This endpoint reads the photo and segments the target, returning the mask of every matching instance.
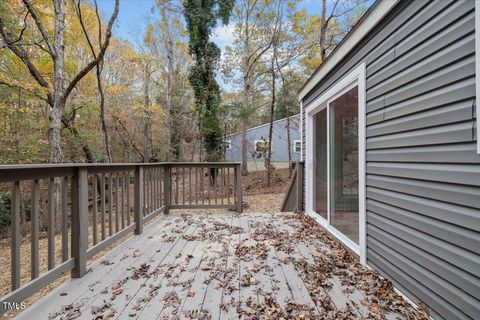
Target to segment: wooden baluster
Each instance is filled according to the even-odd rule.
[[[106,188],[107,186],[106,195],[106,200],[108,204],[108,209],[107,207],[108,214],[106,218],[108,223],[107,227],[108,229],[107,237],[112,235],[113,231],[112,210],[113,193],[112,190],[112,180],[111,173],[107,173],[109,174],[106,174]]]
[[[236,194],[237,208],[237,212],[240,213],[243,211],[243,203],[242,194],[241,175],[241,165],[236,165],[235,168],[234,172],[235,176],[235,186]]]
[[[216,206],[218,198],[217,181],[218,181],[217,178],[218,170],[217,168],[213,168],[211,169],[212,175],[212,180],[211,180],[213,190],[214,202]]]
[[[192,171],[190,166],[188,169],[188,175],[189,189],[189,193],[188,191],[189,197],[189,203],[191,206],[192,202]]]
[[[207,180],[208,196],[207,195],[208,199],[208,203],[210,206],[211,202],[211,183],[212,179],[211,172],[210,168],[207,167],[208,178]]]
[[[179,181],[179,169],[177,166],[175,169],[175,177],[176,189],[175,204],[179,204],[178,196],[179,184],[178,179]]]
[[[230,191],[230,169],[228,166],[227,171],[227,198],[228,204],[231,204]]]
[[[105,182],[106,184],[106,178],[105,174],[102,174],[101,179],[101,209],[102,213],[101,226],[102,236],[102,240],[106,240],[106,187]]]
[[[136,235],[142,234],[143,230],[143,220],[144,212],[143,214],[144,206],[143,202],[144,198],[144,171],[142,166],[138,166],[135,168],[134,189],[134,220],[136,225],[135,230]]]
[[[164,189],[163,187],[164,193],[164,198],[165,214],[168,214],[170,209],[171,199],[171,167],[165,164],[164,169],[164,180]]]
[[[150,202],[150,195],[151,197],[150,188],[150,173],[151,175],[150,169],[146,169],[148,170],[145,170],[146,180],[146,192],[145,190],[146,196],[146,206],[147,208],[145,212],[144,211],[144,216],[148,215],[150,212],[150,207],[151,209]]]
[[[121,214],[121,228],[124,229],[125,227],[125,173],[121,173]]]
[[[156,207],[156,169],[154,168],[152,168],[151,189],[151,200],[152,204],[151,208],[152,208],[151,212],[155,211]]]
[[[68,182],[67,177],[63,177],[61,184],[61,191],[62,213],[61,233],[62,245],[62,263],[68,259],[68,209],[67,202],[68,198],[67,187]]]
[[[164,203],[163,194],[163,176],[165,168],[159,167],[158,170],[158,206],[159,208],[163,206],[165,202]]]
[[[198,204],[198,195],[199,191],[198,186],[198,167],[195,167],[195,204]]]
[[[162,168],[160,167],[158,167],[158,177],[157,181],[158,187],[158,208],[162,207],[162,180],[163,182],[162,176]]]
[[[151,169],[150,178],[150,211],[149,211],[151,214],[154,210],[154,173],[155,173],[153,168]]]
[[[142,180],[143,185],[143,189],[144,191],[142,196],[143,198],[143,203],[142,201],[143,207],[142,214],[145,214],[147,205],[147,189],[148,191],[146,180],[148,172],[148,170],[144,170],[143,173],[143,182]]]
[[[150,186],[149,182],[150,174],[150,169],[147,169],[145,170],[146,184],[145,192],[146,196],[146,211],[144,212],[144,216],[148,215],[148,214],[150,211]]]
[[[39,276],[39,222],[40,200],[40,194],[39,181],[35,179],[32,183],[31,196],[31,279],[33,280]]]
[[[55,263],[55,183],[54,178],[50,178],[48,186],[48,228],[47,232],[48,242],[48,270],[54,269]]]
[[[155,168],[154,171],[155,172],[154,179],[154,203],[155,209],[157,209],[159,208],[158,197],[158,183],[159,179],[158,172],[158,168]]]
[[[115,232],[118,233],[120,229],[120,224],[119,217],[120,219],[119,204],[120,199],[119,194],[119,175],[120,174],[116,173],[114,179],[115,182],[114,183],[115,191],[114,189],[115,199]]]
[[[221,201],[222,206],[224,203],[225,193],[224,195],[225,189],[225,177],[224,173],[225,169],[222,167],[220,171],[220,175],[221,179],[220,180],[220,185]]]
[[[20,287],[21,283],[20,278],[21,269],[20,258],[21,230],[20,231],[21,211],[20,213],[21,208],[20,204],[21,198],[20,181],[15,181],[12,185],[11,215],[11,287],[13,291]]]
[[[154,208],[153,207],[153,183],[152,185],[153,177],[153,169],[150,169],[149,172],[149,181],[148,179],[149,185],[149,194],[148,192],[149,198],[149,213],[152,213]]]
[[[200,179],[201,189],[202,206],[205,202],[205,190],[204,175],[205,177],[204,167],[200,167]]]
[[[130,198],[130,171],[128,171],[127,174],[126,190],[127,208],[127,225],[130,225],[131,221],[130,214],[131,216]]]
[[[182,204],[185,204],[185,192],[186,194],[185,185],[185,167],[183,167],[182,170]]]
[[[109,175],[108,184],[108,188],[109,200],[108,198],[109,206],[108,222],[109,228],[109,236],[112,236],[113,234],[113,175],[111,172]]]
[[[161,207],[165,205],[164,196],[164,181],[163,177],[164,177],[165,168],[164,167],[160,167],[159,170],[159,188],[160,186],[159,192],[159,196],[160,202],[159,206]]]
[[[159,208],[163,206],[164,202],[163,201],[163,169],[164,168],[160,167],[158,169],[158,175],[159,197]]]
[[[150,209],[151,207],[150,213],[152,213],[154,211],[155,207],[154,203],[155,197],[154,199],[155,193],[155,188],[154,184],[155,176],[155,172],[154,168],[151,169],[150,184]]]
[[[97,180],[97,176],[95,173],[93,176],[92,188],[93,196],[93,218],[92,216],[93,223],[92,227],[93,237],[93,245],[96,245],[98,241],[98,233],[98,207]]]

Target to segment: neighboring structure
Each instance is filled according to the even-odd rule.
[[[480,94],[480,1],[429,1],[376,1],[372,7],[299,92],[302,109],[303,158],[305,162],[305,211],[359,256],[361,262],[373,268],[392,281],[395,287],[415,303],[423,302],[430,307],[432,317],[440,319],[477,319],[480,315],[480,151],[478,120],[480,111],[477,98]]]
[[[270,123],[247,129],[247,160],[250,168],[263,168],[264,161],[268,144]],[[289,161],[288,150],[287,119],[285,118],[273,122],[272,161],[275,166],[280,167],[287,166]],[[290,117],[290,130],[291,152],[292,161],[299,161],[301,157],[300,122],[299,114]],[[226,145],[226,161],[242,161],[242,132],[238,132],[227,136],[225,141]]]

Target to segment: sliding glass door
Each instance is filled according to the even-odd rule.
[[[313,210],[329,222],[328,223],[345,236],[355,243],[359,244],[359,181],[358,158],[358,86],[355,86],[335,98],[327,102],[325,107],[313,115],[313,163],[314,167],[313,174]]]
[[[314,173],[313,177],[314,201],[313,210],[326,219],[328,218],[328,186],[327,163],[328,158],[327,149],[327,110],[326,108],[313,115],[314,131]]]
[[[359,231],[358,188],[358,87],[354,87],[336,99],[329,103],[330,113],[330,151],[330,224],[353,241],[358,244]]]

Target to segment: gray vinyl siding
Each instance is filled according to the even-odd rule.
[[[475,88],[475,66],[474,1],[439,1],[401,1],[357,46],[353,51],[324,78],[315,87],[303,100],[304,108],[362,62],[366,62],[366,153],[367,263],[393,282],[396,287],[415,302],[421,301],[431,307],[433,317],[449,319],[478,319],[480,312],[480,156],[476,152]]]

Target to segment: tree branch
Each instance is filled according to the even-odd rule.
[[[96,58],[95,58],[76,75],[67,87],[62,97],[64,103],[71,92],[82,78],[96,66],[101,62],[109,45],[110,39],[112,35],[112,31],[113,25],[118,15],[119,7],[119,0],[115,0],[115,6],[114,11],[110,19],[108,24],[104,42],[105,43],[101,44],[100,50]]]
[[[78,0],[76,4],[75,5],[75,0],[72,0],[73,3],[77,14],[78,19],[87,42],[90,49],[95,60],[97,57],[93,46],[85,26],[82,15],[81,6],[81,0]],[[101,28],[101,24],[99,22],[99,28]]]
[[[22,0],[25,6],[32,17],[45,42],[46,42],[48,49],[48,53],[54,58],[56,57],[56,53],[52,48],[49,38],[50,38],[41,21],[37,13],[33,7],[29,0]]]
[[[43,77],[33,63],[29,58],[27,53],[21,47],[16,45],[14,40],[12,42],[11,36],[6,32],[5,27],[3,21],[0,16],[0,35],[3,41],[7,46],[27,67],[32,77],[36,80],[39,85],[49,90],[49,85],[47,81]],[[48,90],[47,95],[47,100],[50,105],[53,105],[54,98],[52,94]]]

